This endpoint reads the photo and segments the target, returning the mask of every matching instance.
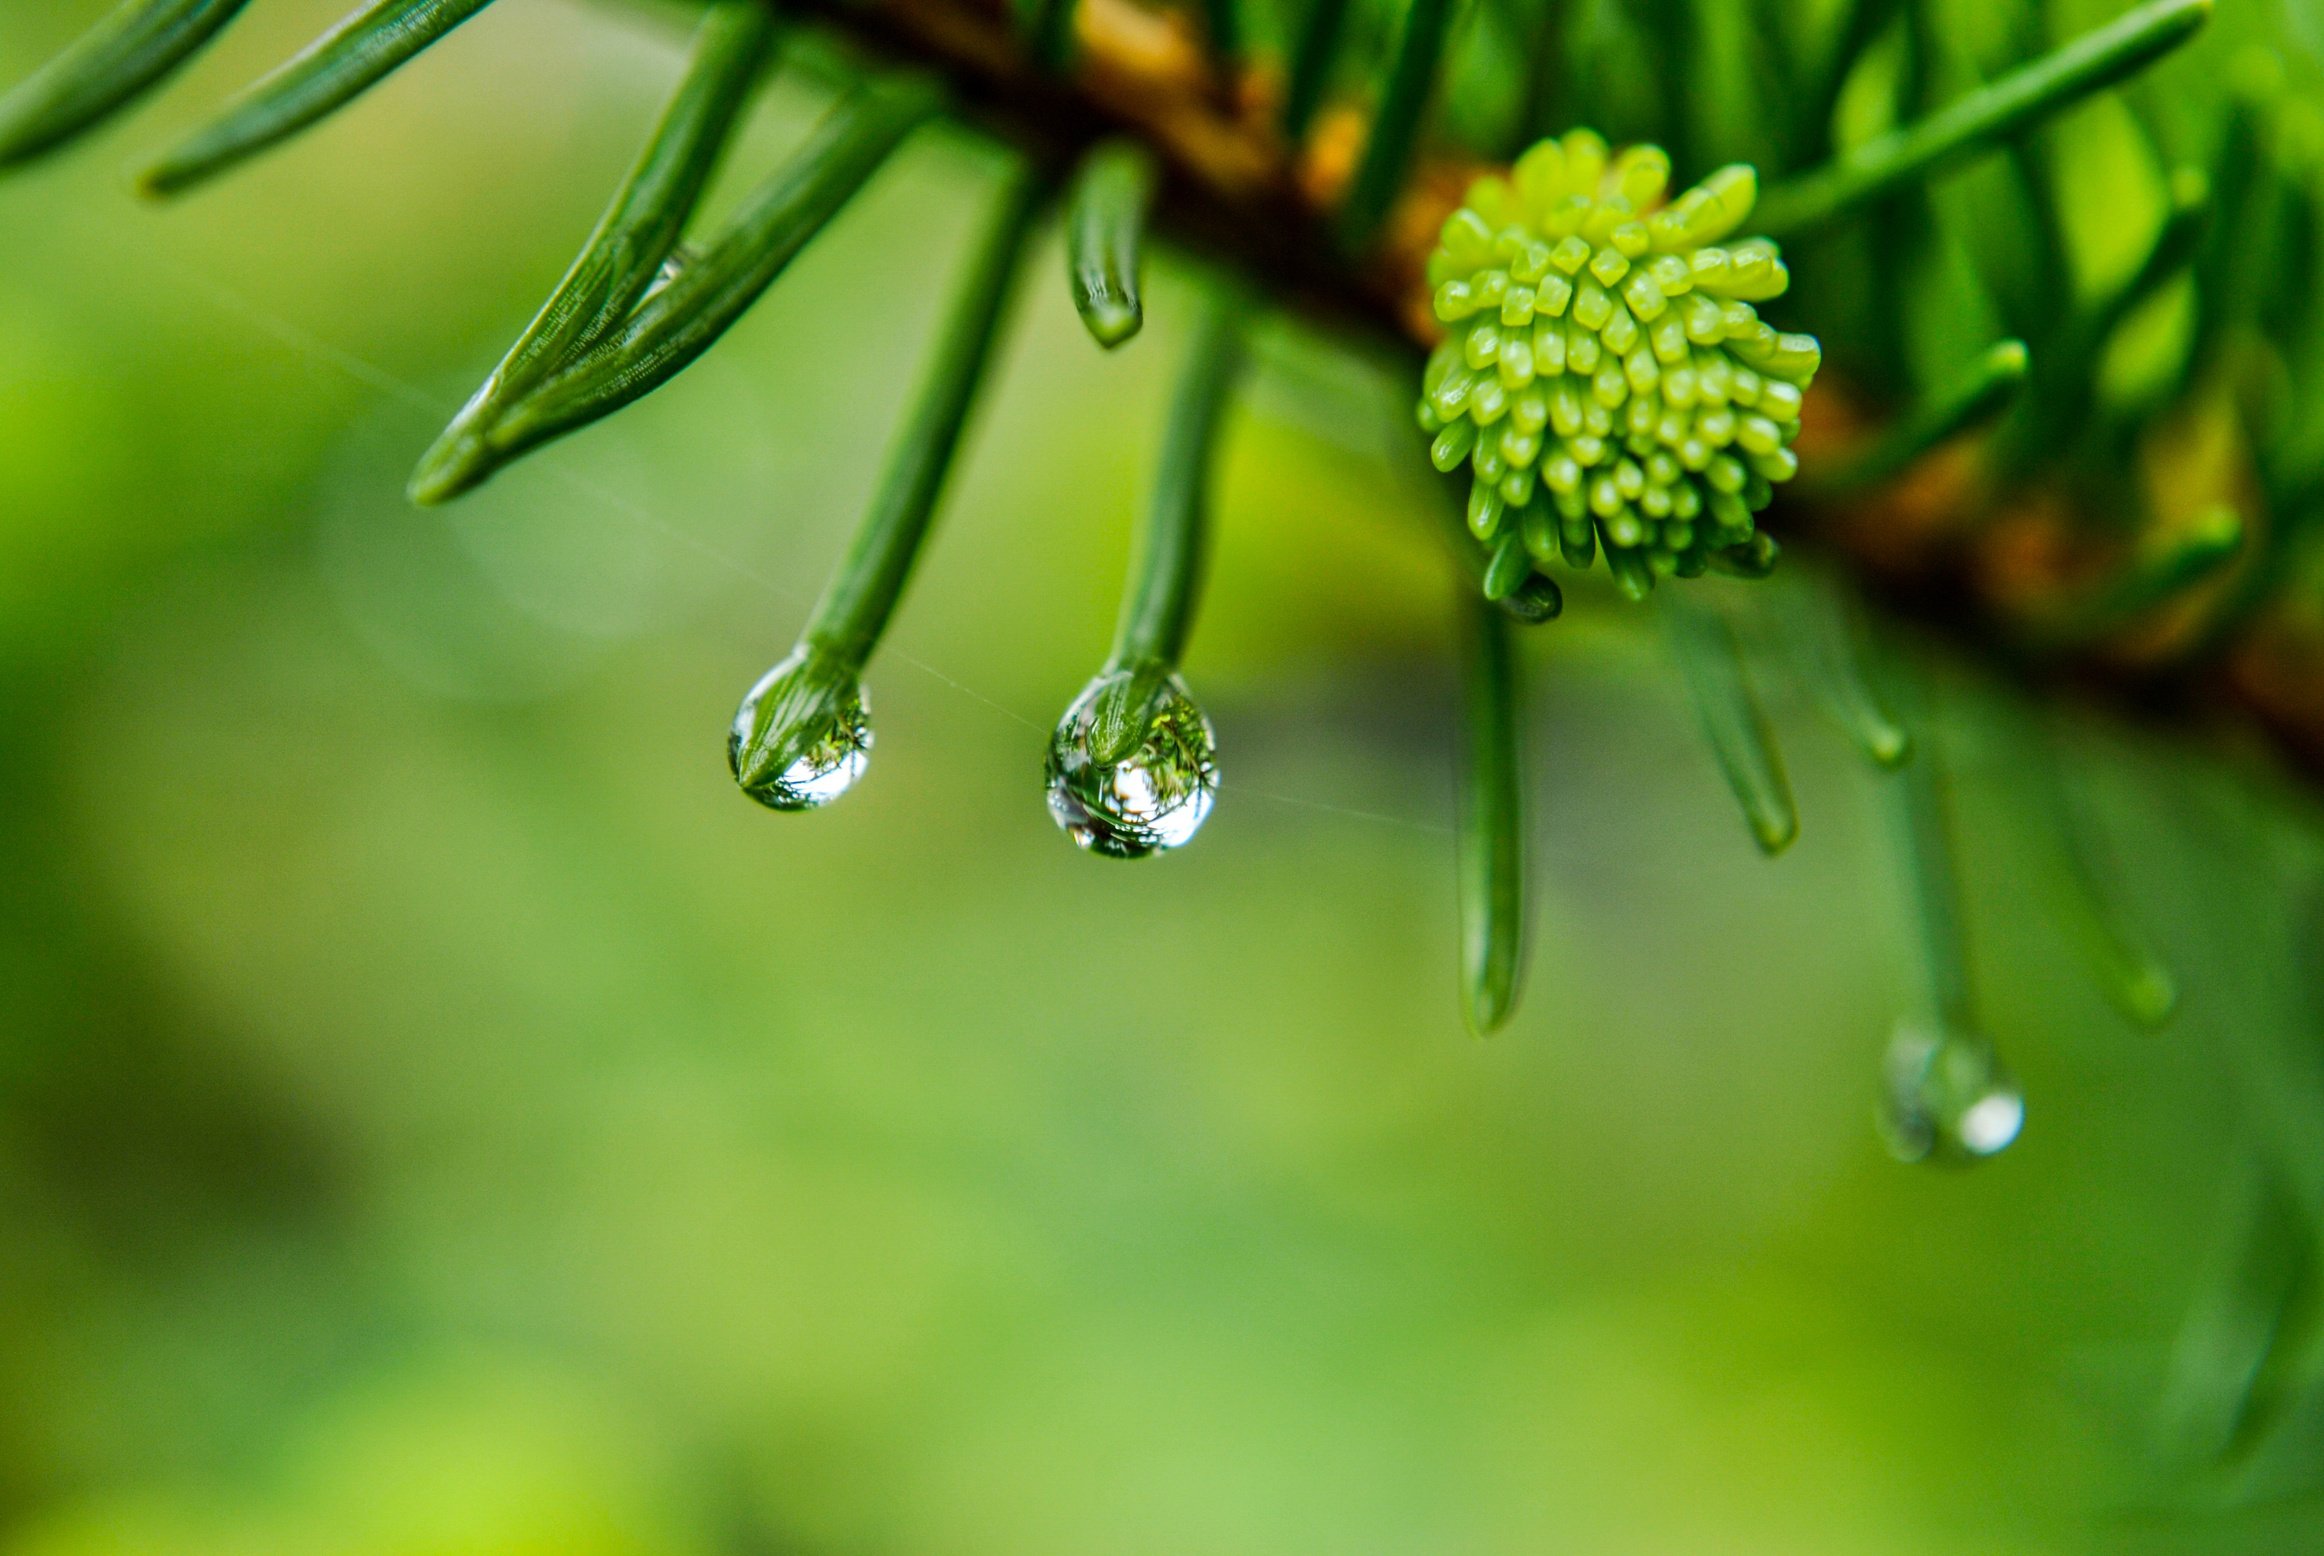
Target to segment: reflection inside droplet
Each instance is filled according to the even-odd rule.
[[[2008,1147],[2021,1133],[2025,1112],[2022,1094],[1988,1040],[1977,1034],[1902,1027],[1891,1041],[1884,1068],[1883,1131],[1893,1154],[1910,1162],[1936,1157],[1971,1161],[1993,1155]]]
[[[2024,1115],[2023,1098],[2013,1091],[1997,1091],[1979,1099],[1962,1114],[1957,1132],[1963,1147],[1975,1155],[1991,1155],[2008,1146],[2016,1137],[2022,1126]]]
[[[729,761],[738,783],[751,798],[775,810],[796,811],[822,807],[846,792],[864,773],[872,740],[866,695],[854,674],[802,648],[767,673],[746,696],[734,720],[729,741]]]
[[[1112,858],[1138,858],[1181,847],[1195,835],[1211,810],[1217,785],[1215,732],[1177,674],[1145,676],[1126,670],[1100,675],[1067,710],[1052,739],[1047,762],[1048,803],[1055,820],[1079,846]],[[1107,744],[1132,742],[1127,752],[1110,761]]]
[[[657,269],[640,301],[651,299],[678,279],[700,256],[700,250],[692,244],[681,243],[670,252]]]

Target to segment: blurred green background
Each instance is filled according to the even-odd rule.
[[[438,514],[401,502],[408,465],[562,270],[675,72],[682,33],[648,11],[509,0],[339,121],[183,207],[139,208],[121,169],[334,18],[344,0],[262,4],[156,110],[0,190],[0,1549],[6,1556],[772,1552],[970,1556],[2284,1551],[2315,1547],[2324,1422],[2314,1346],[2279,1344],[2250,1430],[2222,1463],[2175,1455],[2167,1429],[2186,1314],[2217,1296],[2219,1240],[2249,1155],[2299,1149],[2247,1124],[2315,1064],[2312,815],[2232,753],[2076,719],[2071,755],[2114,844],[2127,905],[2181,972],[2186,1010],[2167,1034],[2139,1035],[2106,1008],[2077,965],[2054,841],[2022,778],[2027,706],[1959,665],[1944,674],[1981,992],[2030,1102],[2022,1143],[1971,1173],[1895,1165],[1870,1124],[1881,1047],[1914,991],[1876,778],[1772,676],[1806,825],[1793,854],[1763,863],[1711,768],[1649,620],[1593,595],[1529,638],[1538,921],[1527,1008],[1501,1039],[1466,1037],[1455,1005],[1446,587],[1404,446],[1398,378],[1287,326],[1271,329],[1232,425],[1210,602],[1187,674],[1218,723],[1226,787],[1198,846],[1145,867],[1077,855],[1042,808],[1045,730],[1101,658],[1188,293],[1165,262],[1146,338],[1108,358],[1081,336],[1047,239],[935,542],[871,683],[879,745],[862,787],[826,815],[778,818],[736,796],[721,751],[734,700],[786,646],[857,515],[992,156],[963,137],[926,134],[716,352],[670,389]],[[102,11],[104,0],[9,6],[0,78],[17,77]],[[730,189],[802,134],[820,98],[788,78],[766,100]]]

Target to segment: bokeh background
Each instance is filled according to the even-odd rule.
[[[1393,372],[1290,325],[1270,326],[1230,428],[1213,587],[1187,675],[1218,723],[1226,787],[1197,846],[1139,867],[1079,856],[1040,802],[1045,730],[1101,659],[1188,294],[1184,269],[1158,262],[1147,336],[1110,358],[1081,336],[1047,238],[929,555],[870,685],[879,740],[869,778],[829,813],[779,818],[736,796],[721,747],[736,697],[785,648],[859,511],[992,157],[964,136],[925,134],[720,348],[666,392],[435,514],[400,500],[408,466],[562,270],[675,72],[682,31],[651,10],[508,0],[330,127],[180,207],[140,208],[123,167],[332,20],[342,0],[272,0],[150,112],[0,189],[0,1551],[8,1555],[1175,1556],[2294,1551],[2318,1534],[2324,1391],[2307,1291],[2231,1438],[2186,1452],[2232,1226],[2255,1151],[2282,1166],[2287,1131],[2255,1128],[2318,1062],[2312,803],[2226,739],[2067,716],[2070,769],[2104,826],[2123,903],[2179,970],[2186,1007],[2166,1034],[2132,1030],[2082,976],[2054,834],[2024,780],[2029,703],[1939,654],[1981,996],[2030,1102],[2023,1141],[1966,1173],[1893,1163],[1871,1124],[1881,1048],[1915,992],[1878,778],[1770,672],[1806,828],[1791,855],[1760,860],[1702,748],[1651,620],[1592,593],[1527,640],[1538,917],[1528,1003],[1510,1032],[1479,1043],[1456,1015],[1446,588]],[[0,79],[19,76],[103,10],[103,0],[41,0],[0,21]],[[730,190],[800,137],[823,97],[794,75],[766,96]]]

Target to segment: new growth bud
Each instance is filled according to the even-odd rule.
[[[1775,245],[1765,239],[1725,242],[1748,217],[1757,189],[1750,167],[1726,167],[1666,203],[1668,156],[1647,144],[1612,154],[1594,131],[1578,130],[1528,150],[1507,174],[1480,178],[1445,225],[1427,266],[1434,312],[1449,334],[1429,360],[1417,413],[1439,470],[1468,468],[1470,529],[1490,549],[1504,536],[1519,535],[1536,563],[1588,567],[1599,551],[1624,592],[1641,597],[1657,576],[1691,576],[1731,556],[1745,572],[1760,560],[1753,517],[1799,466],[1793,451],[1803,395],[1821,360],[1813,337],[1776,332],[1751,306],[1783,293],[1789,276]]]

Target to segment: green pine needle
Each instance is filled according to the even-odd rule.
[[[184,64],[240,12],[247,0],[128,0],[71,47],[0,100],[0,169],[24,163],[63,145],[139,97]]]
[[[2200,1266],[2193,1297],[2173,1343],[2155,1423],[2156,1448],[2168,1464],[2200,1469],[2227,1459],[2245,1433],[2265,1366],[2290,1327],[2303,1285],[2312,1277],[2313,1245],[2308,1229],[2271,1167],[2255,1154],[2241,1162],[2232,1177],[2225,1213],[2214,1218],[2212,1247]]]
[[[1894,666],[1922,732],[1922,750],[1887,788],[1896,828],[1895,852],[1901,863],[1927,1002],[1923,1018],[1901,1024],[1891,1041],[1886,1060],[1881,1123],[1892,1153],[1906,1160],[1974,1161],[1996,1154],[2017,1139],[2025,1117],[2024,1100],[2000,1055],[1975,1019],[1946,768],[1928,692],[1900,656]]]
[[[244,93],[219,119],[187,140],[144,174],[139,182],[148,195],[172,195],[211,177],[318,122],[356,98],[483,9],[491,0],[381,0],[348,18],[306,50]]]
[[[1801,580],[1777,615],[1801,671],[1819,703],[1863,755],[1878,768],[1893,771],[1912,759],[1912,737],[1874,682],[1868,666],[1869,646],[1854,600],[1835,579],[1816,570],[1797,575]]]
[[[1282,119],[1284,136],[1293,146],[1303,142],[1329,87],[1338,57],[1348,11],[1348,0],[1309,0],[1293,49]]]
[[[1803,93],[1797,119],[1797,138],[1819,156],[1828,153],[1833,123],[1843,91],[1864,56],[1886,32],[1905,5],[1905,0],[1849,0],[1841,28],[1828,55],[1812,73],[1813,88]]]
[[[2092,309],[2086,328],[2093,339],[2103,343],[2132,311],[2188,267],[2196,257],[2213,210],[2209,182],[2199,168],[2181,167],[2173,171],[2169,183],[2170,206],[2163,223],[2138,267]]]
[[[1141,245],[1157,175],[1154,157],[1136,142],[1115,139],[1095,147],[1083,161],[1070,187],[1066,225],[1068,269],[1074,303],[1084,325],[1101,346],[1111,349],[1125,343],[1142,328]]]
[[[425,504],[448,500],[489,472],[484,441],[492,424],[551,373],[569,363],[629,316],[675,249],[770,50],[775,28],[769,11],[754,0],[721,0],[702,22],[689,68],[638,161],[559,287],[509,353],[423,460],[410,485],[412,500]]]
[[[1784,237],[1829,222],[1902,185],[1932,177],[1949,166],[2004,143],[2091,94],[2128,77],[2192,37],[2209,20],[2214,0],[2153,0],[1968,94],[1928,117],[1877,136],[1830,163],[1769,189],[1760,209],[1760,224],[1771,234]]]
[[[1178,668],[1195,621],[1207,548],[1209,501],[1227,401],[1242,367],[1246,300],[1227,284],[1208,285],[1179,374],[1131,577],[1108,668]]]
[[[1014,0],[1024,34],[1027,52],[1035,63],[1045,71],[1055,73],[1063,71],[1072,60],[1074,43],[1074,22],[1079,0]]]
[[[816,809],[844,794],[864,770],[872,738],[860,679],[903,594],[925,540],[1004,313],[1025,240],[1045,193],[1040,183],[1019,166],[1006,174],[995,211],[956,286],[933,355],[889,458],[869,510],[790,655],[753,686],[734,718],[728,744],[730,767],[744,792],[776,811]]]
[[[1242,26],[1239,13],[1239,0],[1201,0],[1200,7],[1205,32],[1214,60],[1230,65],[1239,60],[1243,52]]]
[[[1459,603],[1462,672],[1461,773],[1458,849],[1463,1007],[1470,1028],[1482,1036],[1499,1029],[1514,1012],[1525,959],[1525,846],[1518,722],[1518,680],[1506,614],[1466,593]]]
[[[925,539],[1012,290],[1012,279],[1031,224],[1046,193],[1041,183],[1021,167],[1007,173],[992,216],[971,249],[907,419],[890,451],[867,517],[811,618],[801,642],[859,668],[868,661],[897,605]]]
[[[1753,688],[1741,648],[1729,623],[1722,614],[1673,598],[1662,613],[1703,731],[1712,747],[1722,775],[1741,807],[1754,839],[1763,853],[1772,856],[1785,851],[1798,837],[1797,811],[1777,742]]]
[[[2085,425],[2098,394],[2098,372],[2106,347],[2129,314],[2194,264],[2213,210],[2208,179],[2198,170],[2182,166],[2170,177],[2170,208],[2139,264],[2121,281],[2069,319],[2059,333],[2059,345],[2043,360],[2036,391],[2008,430],[2001,459],[2008,467],[2024,472],[2051,455]]]
[[[2028,376],[2031,358],[2025,343],[2012,338],[1988,347],[1965,372],[1912,408],[1866,450],[1833,469],[1803,477],[1798,488],[1803,497],[1820,500],[1838,499],[1874,488],[1904,471],[1933,449],[1970,430],[1991,423],[2015,402]]]
[[[631,318],[520,401],[491,427],[459,485],[471,487],[521,454],[612,414],[670,381],[719,340],[857,193],[905,138],[937,109],[940,98],[926,83],[907,80],[860,88],[832,109],[803,146],[666,285],[647,295]]]
[[[1211,809],[1217,786],[1216,735],[1178,672],[1197,614],[1209,541],[1210,503],[1226,410],[1244,363],[1248,301],[1237,285],[1206,283],[1170,406],[1159,462],[1130,570],[1112,651],[1105,665],[1063,715],[1052,737],[1046,770],[1051,815],[1079,846],[1103,858],[1140,859],[1171,851],[1191,841]]]
[[[1413,0],[1406,12],[1366,143],[1338,216],[1341,248],[1351,253],[1363,250],[1377,234],[1406,179],[1426,107],[1433,93],[1452,13],[1451,0]]]
[[[1888,659],[1921,736],[1915,759],[1904,766],[1892,791],[1896,855],[1902,867],[1926,999],[1925,1020],[1939,1031],[1969,1033],[1977,1030],[1966,939],[1963,932],[1953,827],[1948,812],[1949,782],[1929,691],[1908,658],[1899,652]]]
[[[2128,1019],[2151,1030],[2165,1025],[2177,1010],[2178,979],[2121,904],[2101,860],[2103,852],[2095,829],[2069,780],[2056,734],[2036,727],[2022,743],[2022,763],[2040,800],[2041,812],[2059,846],[2068,896],[2068,926],[2100,991]]]
[[[2128,627],[2214,577],[2242,553],[2246,528],[2235,509],[2220,504],[2204,511],[2192,523],[2156,527],[2143,537],[2123,566],[2081,598],[2068,602],[2026,631],[2027,645],[2037,651],[2054,652],[2103,638]]]

